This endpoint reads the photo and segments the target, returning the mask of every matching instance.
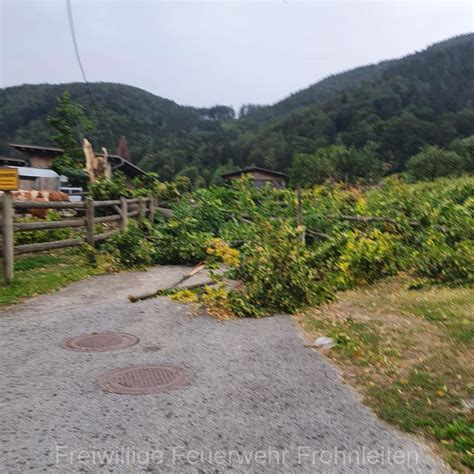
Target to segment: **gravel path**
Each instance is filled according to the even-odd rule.
[[[74,284],[60,292],[42,296],[0,312],[0,360],[1,380],[0,473],[47,472],[63,473],[76,472],[262,472],[281,473],[318,472],[445,472],[446,468],[421,445],[380,422],[359,402],[355,394],[342,383],[335,369],[318,353],[303,347],[303,341],[292,318],[284,315],[257,320],[216,321],[208,316],[191,316],[188,306],[177,304],[163,297],[132,304],[125,297],[131,293],[142,293],[177,281],[189,268],[175,266],[154,268],[148,272],[100,276]],[[192,384],[178,390],[154,395],[119,395],[103,392],[95,380],[109,370],[143,363],[167,363],[186,368],[193,374]],[[121,331],[140,337],[138,345],[120,351],[89,354],[64,350],[59,345],[65,338],[99,331]]]

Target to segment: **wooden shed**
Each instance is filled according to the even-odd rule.
[[[10,168],[15,168],[18,170],[19,178],[19,189],[29,191],[36,190],[43,191],[41,190],[57,191],[59,190],[60,182],[60,177],[54,170],[47,169],[28,167],[7,166]]]
[[[258,167],[251,167],[221,175],[224,181],[229,181],[247,176],[252,177],[255,187],[260,188],[269,183],[275,188],[286,188],[286,175],[283,173]]]

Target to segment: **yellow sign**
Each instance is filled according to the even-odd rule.
[[[19,186],[18,175],[18,170],[14,168],[0,168],[0,191],[6,191],[17,190]]]

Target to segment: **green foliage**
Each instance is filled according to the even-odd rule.
[[[117,268],[129,269],[144,268],[154,263],[156,259],[156,254],[157,248],[153,239],[153,233],[151,225],[147,224],[142,228],[134,221],[130,221],[126,232],[117,234],[110,239],[104,242],[100,249],[100,254],[107,254],[113,258],[106,262],[102,261],[103,264],[107,263],[113,267],[114,261],[117,265]]]
[[[200,190],[192,195],[185,196],[181,202],[173,207],[173,216],[167,221],[157,225],[158,241],[158,262],[163,263],[193,263],[203,260],[206,255],[206,245],[209,240],[219,233],[220,227],[225,223],[225,216],[222,208],[222,204],[215,187],[210,190]]]
[[[463,282],[474,282],[474,242],[471,240],[463,240],[454,244],[448,244],[445,238],[434,235],[423,242],[416,254],[413,263],[413,267],[415,274],[421,277],[442,282],[452,283]]]
[[[229,269],[229,275],[242,281],[241,288],[224,293],[226,287],[207,291],[205,299],[215,307],[221,302],[223,314],[231,312],[240,316],[261,316],[278,312],[295,312],[331,299],[337,291],[370,283],[400,271],[409,273],[423,283],[467,284],[471,282],[474,264],[473,229],[474,178],[440,179],[410,184],[391,176],[378,187],[362,188],[340,184],[324,184],[302,191],[303,227],[298,227],[296,221],[297,194],[291,189],[254,188],[250,179],[236,180],[227,187],[212,187],[185,194],[173,204],[173,215],[168,219],[140,225],[131,220],[128,231],[102,243],[95,257],[98,269],[112,271],[124,268],[140,268],[154,263],[169,264],[207,262],[214,265],[221,260]],[[161,184],[152,176],[150,182],[141,182],[145,186],[160,188]],[[112,193],[108,190],[98,198],[110,198]],[[125,184],[117,174],[118,190]],[[301,242],[302,233],[306,231],[306,243]],[[95,188],[102,193],[103,182]]]
[[[177,176],[174,180],[173,183],[176,187],[177,191],[181,194],[183,193],[190,192],[192,184],[190,180],[187,176],[179,175],[181,176]]]
[[[294,158],[289,173],[291,182],[294,186],[309,187],[320,184],[334,176],[334,165],[322,152],[317,152],[313,154],[297,154]]]
[[[289,159],[300,154],[312,154],[331,144],[340,144],[349,148],[362,149],[370,143],[376,143],[378,159],[392,172],[404,171],[407,160],[428,144],[447,148],[455,138],[462,138],[474,134],[472,99],[474,92],[474,35],[468,34],[444,42],[408,57],[354,70],[328,78],[295,94],[272,106],[244,110],[242,123],[247,128],[235,143],[236,155],[230,157],[237,164],[242,162],[285,170],[290,167]],[[361,165],[357,161],[349,164],[348,176]]]
[[[224,313],[230,311],[241,316],[259,316],[283,311],[292,312],[331,299],[337,290],[368,284],[403,270],[426,282],[467,283],[471,281],[474,256],[472,250],[472,205],[474,194],[473,178],[446,179],[410,184],[395,178],[387,178],[381,187],[364,189],[340,185],[321,185],[303,191],[303,224],[317,234],[307,233],[305,247],[299,240],[302,230],[296,224],[296,194],[293,190],[255,189],[249,180],[238,180],[226,188],[213,187],[190,194],[174,206],[174,216],[156,226],[157,260],[162,263],[194,263],[206,259],[214,264],[218,253],[213,242],[219,239],[240,250],[238,262],[230,262],[229,255],[218,255],[230,268],[232,277],[242,280],[243,287],[222,298],[221,291],[215,294],[211,291],[205,298],[215,306],[221,300]],[[340,219],[348,215],[353,219]]]
[[[360,182],[377,182],[381,177],[385,168],[377,156],[375,144],[369,144],[361,149],[351,148],[341,145],[334,145],[321,148],[311,155],[305,154],[296,154],[289,172],[292,184],[308,187],[321,183],[329,179],[353,183]]]
[[[66,89],[61,96],[57,99],[57,105],[55,109],[55,115],[47,117],[48,124],[56,131],[51,138],[57,146],[64,149],[63,155],[56,158],[53,163],[53,167],[58,173],[63,174],[69,177],[72,184],[80,185],[84,184],[85,173],[82,171],[85,167],[85,161],[81,146],[81,141],[86,131],[90,131],[94,128],[92,122],[86,117],[83,107],[79,104],[72,102],[70,92]]]
[[[356,230],[347,232],[344,236],[345,241],[337,263],[339,272],[338,280],[342,288],[367,284],[375,281],[383,277],[396,273],[400,265],[399,258],[399,243],[397,238],[391,234],[374,228],[367,231]]]
[[[190,187],[189,180],[185,177],[177,177],[173,183],[159,181],[156,173],[150,172],[143,176],[135,177],[130,184],[128,183],[125,175],[119,170],[114,172],[112,178],[103,178],[89,184],[89,193],[92,198],[96,200],[116,200],[121,198],[144,197],[154,196],[157,202],[162,202],[171,203],[177,201]]]
[[[445,176],[453,176],[461,174],[464,168],[461,156],[452,151],[447,151],[435,146],[427,146],[414,156],[409,159],[406,166],[408,174],[417,180],[428,179],[433,179]]]
[[[127,198],[131,198],[133,194],[131,188],[128,186],[125,175],[120,171],[116,171],[111,178],[103,178],[89,184],[88,188],[89,194],[94,200],[116,200],[122,197]]]
[[[277,313],[293,313],[309,306],[313,306],[327,300],[330,296],[323,286],[318,285],[320,276],[317,270],[310,265],[310,252],[299,239],[302,230],[296,229],[286,221],[269,221],[263,220],[255,223],[253,239],[245,243],[241,250],[241,256],[237,274],[246,283],[241,291],[234,291],[229,295],[230,307],[234,314],[244,317],[251,316],[262,316]]]
[[[15,245],[19,245],[37,243],[52,241],[62,240],[70,238],[72,234],[72,230],[69,228],[57,228],[59,229],[45,230],[23,231],[14,233]],[[56,221],[61,220],[60,214],[56,211],[52,210],[48,210],[46,218],[47,221]],[[44,222],[46,219],[32,218],[20,218],[16,219],[16,222],[23,223]]]
[[[451,143],[451,149],[459,155],[462,159],[462,166],[463,170],[469,173],[474,173],[474,134],[468,137],[463,139],[458,138]],[[474,119],[474,113],[473,116]]]

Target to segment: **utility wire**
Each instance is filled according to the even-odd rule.
[[[66,0],[67,11],[69,23],[69,27],[77,61],[91,101],[91,105],[97,120],[97,124],[99,129],[103,144],[105,146],[104,134],[99,115],[92,92],[90,85],[87,78],[80,54],[76,35],[74,22],[72,9],[71,0]]]

